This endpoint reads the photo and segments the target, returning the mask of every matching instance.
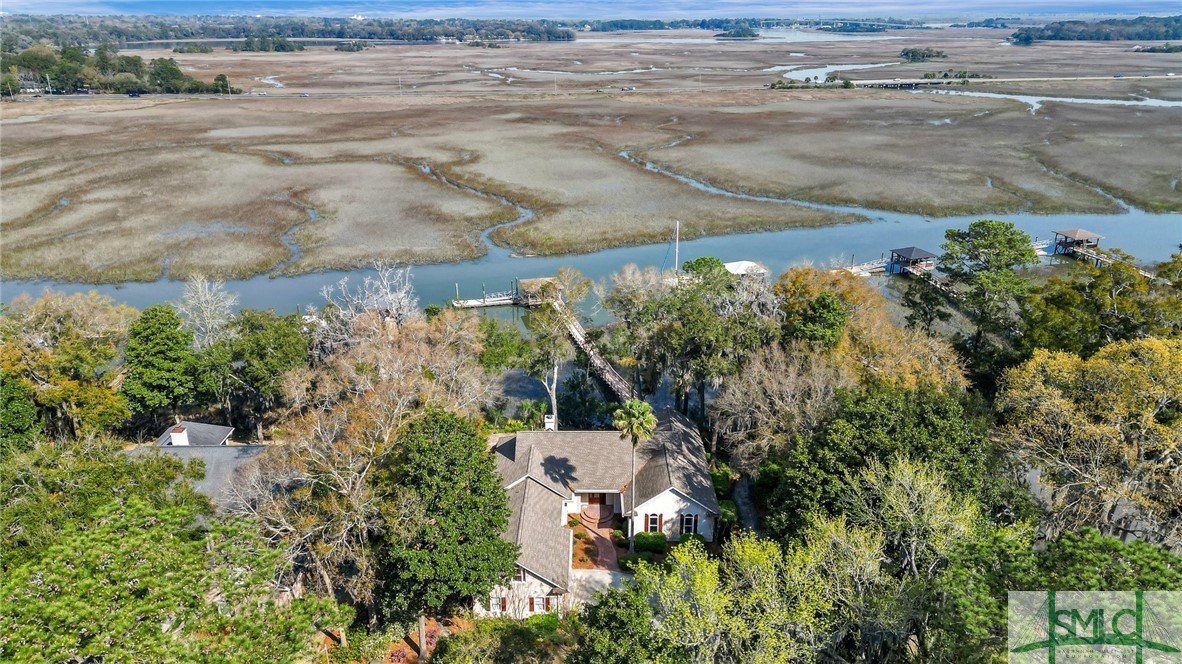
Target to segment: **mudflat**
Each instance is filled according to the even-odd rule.
[[[716,42],[700,31],[612,34],[570,43],[510,44],[494,49],[452,45],[380,46],[357,54],[310,46],[305,52],[176,54],[166,51],[134,51],[145,58],[174,57],[186,73],[208,80],[219,72],[252,94],[239,96],[52,98],[0,104],[0,268],[4,277],[103,282],[206,275],[229,277],[353,267],[381,258],[410,262],[445,262],[481,255],[481,232],[533,211],[527,222],[494,230],[492,239],[523,253],[567,253],[662,240],[677,219],[686,237],[858,221],[861,215],[784,203],[721,197],[643,167],[643,161],[733,192],[933,215],[1117,211],[1109,193],[1150,211],[1181,211],[1182,108],[1043,104],[1035,110],[1016,100],[872,89],[763,89],[793,68],[811,71],[829,65],[884,65],[844,73],[855,80],[911,78],[952,69],[990,76],[948,89],[1059,96],[1182,99],[1182,56],[1133,52],[1124,42],[1003,45],[1004,30],[942,30],[887,33],[888,40]],[[945,60],[896,64],[900,48],[925,45],[948,52]]]

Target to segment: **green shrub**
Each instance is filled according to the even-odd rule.
[[[581,532],[576,532],[574,535],[575,539],[579,540],[583,540],[587,538],[587,533],[583,531],[579,531]]]
[[[635,538],[635,549],[639,552],[647,552],[662,553],[666,550],[667,544],[667,536],[663,533],[638,533]]]
[[[719,462],[710,470],[714,490],[717,496],[724,497],[731,495],[733,474],[730,468],[724,463]]]
[[[567,525],[572,528],[579,526],[581,522],[579,518],[573,516],[569,518]]]
[[[633,573],[639,570],[639,563],[652,563],[654,559],[654,554],[648,551],[632,554],[626,554],[617,559],[622,570]]]
[[[627,545],[627,538],[622,530],[617,529],[612,531],[612,539],[615,544],[622,545]]]
[[[528,617],[525,621],[526,626],[538,633],[538,637],[545,637],[553,634],[558,630],[559,619],[556,613],[544,613]]]
[[[683,545],[691,541],[696,541],[704,548],[708,541],[702,535],[694,533],[682,534],[678,544]]]

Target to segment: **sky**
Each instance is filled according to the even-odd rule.
[[[1055,0],[1036,2],[1017,0],[964,0],[960,2],[921,0],[909,2],[894,0],[805,0],[801,2],[777,2],[773,0],[602,0],[592,3],[569,0],[400,0],[389,2],[351,0],[0,0],[0,10],[10,13],[62,14],[217,15],[266,15],[399,17],[412,18],[548,18],[552,19],[623,18],[794,17],[970,17],[1034,15],[1169,14],[1182,13],[1182,0],[1135,0],[1124,2],[1109,0]]]

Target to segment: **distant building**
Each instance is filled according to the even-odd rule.
[[[160,446],[223,446],[228,444],[228,440],[234,429],[230,427],[200,423],[183,421],[165,430],[158,438],[156,444]]]
[[[631,443],[614,431],[524,431],[494,447],[495,462],[509,497],[511,516],[504,538],[520,547],[515,577],[508,586],[495,587],[488,599],[474,607],[480,615],[504,615],[518,618],[568,608],[574,537],[566,522],[573,514],[600,526],[622,517],[628,525],[628,535],[638,532],[663,532],[672,542],[691,532],[713,541],[720,511],[709,472],[703,443],[694,425],[681,414],[668,410],[660,419],[657,432],[651,440],[640,443],[634,451]],[[632,484],[632,454],[635,452],[636,482]]]

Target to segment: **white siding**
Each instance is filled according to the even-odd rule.
[[[637,506],[635,515],[632,519],[635,533],[647,531],[644,519],[646,514],[658,514],[663,516],[663,530],[671,542],[679,540],[681,533],[681,515],[686,514],[698,514],[698,533],[708,541],[713,541],[714,516],[698,503],[687,499],[671,490],[668,490]]]
[[[568,607],[564,604],[568,595],[554,595],[554,587],[538,577],[526,572],[524,582],[512,582],[507,586],[498,586],[493,589],[489,597],[475,602],[474,612],[477,616],[484,617],[500,615],[521,619],[536,614],[545,612],[541,601],[535,601],[535,611],[530,613],[530,597],[540,597],[549,595],[551,599],[551,610],[565,613]],[[506,598],[506,611],[502,613],[490,611],[490,598]],[[500,602],[494,602],[498,607]]]

